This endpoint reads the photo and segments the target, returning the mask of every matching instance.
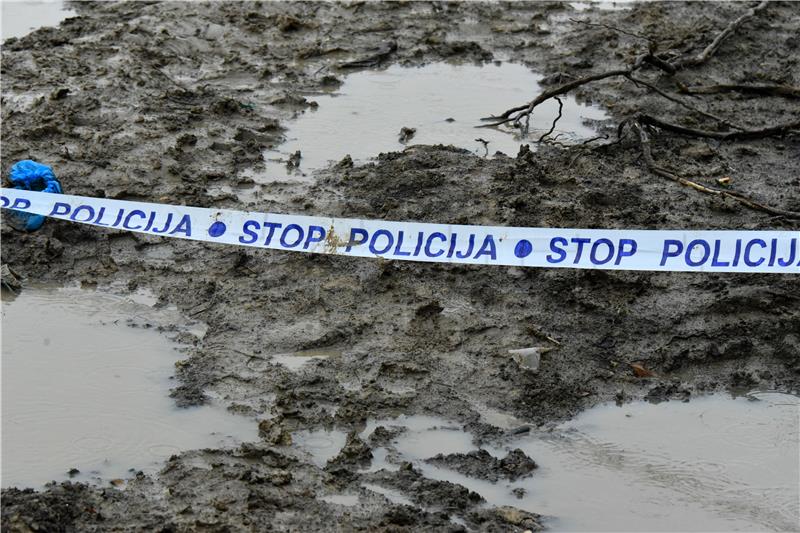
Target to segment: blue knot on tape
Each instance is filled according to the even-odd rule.
[[[22,160],[13,165],[10,171],[9,179],[14,188],[19,189],[44,192],[58,194],[62,194],[62,187],[51,167],[31,160]],[[12,226],[29,231],[35,231],[42,227],[45,220],[44,216],[18,211],[13,211],[10,217]]]

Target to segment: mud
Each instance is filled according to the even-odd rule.
[[[379,449],[381,437],[350,436],[349,452],[333,463],[317,463],[302,447],[286,444],[285,435],[337,431],[346,436],[364,430],[367,421],[407,415],[443,417],[480,444],[565,419],[602,401],[685,399],[730,387],[797,391],[800,371],[800,281],[796,276],[568,271],[397,263],[249,250],[141,236],[51,221],[37,234],[23,234],[2,225],[2,258],[23,280],[112,287],[124,294],[143,288],[209,327],[177,368],[173,396],[179,405],[202,404],[211,398],[257,423],[270,418],[263,439],[232,450],[206,449],[173,455],[158,474],[130,478],[124,491],[67,482],[39,491],[3,489],[2,524],[9,530],[224,530],[305,529],[534,530],[543,527],[539,515],[513,507],[485,505],[485,497],[455,482],[432,479],[412,464],[365,473],[361,457]],[[400,3],[77,3],[79,16],[2,44],[2,173],[26,157],[52,165],[71,194],[289,213],[496,225],[623,228],[798,229],[798,224],[708,197],[647,173],[630,139],[594,152],[551,146],[489,158],[448,146],[414,145],[362,165],[346,158],[302,183],[271,183],[259,194],[240,199],[235,190],[265,168],[263,152],[279,148],[290,120],[311,107],[312,94],[338,83],[347,72],[446,61],[470,64],[512,59],[544,75],[543,85],[609,68],[635,56],[636,37],[569,21],[573,18],[623,27],[695,53],[744,8],[741,4],[647,3],[616,11],[564,4]],[[654,140],[655,157],[709,180],[730,175],[739,190],[784,209],[800,210],[797,137],[726,144],[659,135]],[[797,6],[777,3],[743,26],[706,65],[680,74],[685,83],[770,81],[798,85]],[[685,119],[686,111],[622,80],[610,79],[575,92],[579,101],[603,106],[612,119],[595,127],[610,134],[619,120],[641,109],[673,121]],[[708,95],[701,102],[711,111],[753,126],[797,118],[797,103],[787,99]],[[519,367],[507,350],[548,345],[537,373]],[[280,357],[310,350],[327,354],[290,370]],[[399,493],[403,503],[363,487],[366,483]],[[636,378],[629,363],[645,366],[656,377]],[[337,503],[335,495],[359,495],[356,506]]]
[[[530,475],[537,466],[522,450],[516,449],[507,454],[504,458],[498,459],[489,454],[486,450],[475,451],[465,454],[453,454],[447,455],[439,454],[427,461],[433,464],[451,469],[468,476],[480,478],[495,482],[502,478],[512,481]]]

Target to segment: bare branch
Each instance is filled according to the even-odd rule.
[[[643,60],[648,63],[662,70],[670,75],[674,75],[678,70],[671,64],[665,60],[660,58],[653,54],[647,54]]]
[[[637,57],[631,66],[625,69],[615,69],[583,77],[561,85],[543,92],[529,103],[511,108],[500,115],[487,117],[481,120],[490,122],[477,127],[494,127],[511,122],[518,126],[522,118],[526,117],[526,123],[535,107],[547,100],[560,95],[565,94],[574,89],[592,82],[618,76],[629,76],[646,64],[650,64],[671,75],[688,66],[694,66],[704,63],[715,53],[725,39],[747,20],[765,8],[768,2],[763,1],[733,21],[698,55],[680,58],[670,62],[655,55],[651,50]]]
[[[653,85],[643,79],[637,78],[631,74],[626,77],[634,83],[638,85],[643,85],[663,97],[682,106],[683,107],[701,115],[716,121],[725,126],[735,129],[743,130],[746,129],[718,116],[700,109],[688,103],[665,92]]]
[[[723,198],[729,198],[749,208],[785,218],[800,219],[800,212],[789,211],[771,207],[757,202],[738,192],[713,188],[682,177],[667,169],[658,165],[653,158],[650,140],[645,128],[639,122],[633,121],[631,125],[633,130],[638,134],[643,159],[649,171],[655,174],[686,186],[703,193]]]
[[[611,77],[627,75],[631,69],[616,69],[580,78],[543,92],[536,98],[529,103],[509,109],[499,116],[494,116],[483,118],[483,121],[495,121],[478,127],[492,127],[518,120],[523,116],[530,114],[536,106],[547,100],[563,94],[567,93],[573,89],[595,81]],[[524,112],[515,117],[511,115],[524,110]]]
[[[550,130],[545,133],[539,138],[537,142],[541,143],[545,138],[552,134],[555,129],[556,125],[558,121],[562,116],[563,105],[563,101],[557,96],[553,98],[558,101],[559,106],[558,113],[557,117],[554,119]]]
[[[705,86],[697,86],[691,87],[679,84],[678,89],[681,93],[688,94],[712,94],[734,92],[767,96],[777,96],[789,98],[800,98],[800,87],[785,85],[757,85],[735,84],[724,84]]]
[[[740,27],[745,22],[767,7],[768,2],[764,0],[756,6],[750,9],[742,15],[733,21],[700,53],[695,56],[691,56],[678,59],[670,63],[677,71],[687,67],[700,65],[705,62],[715,54],[725,39]]]
[[[788,123],[751,130],[744,129],[739,131],[727,132],[720,132],[695,129],[667,122],[661,119],[645,114],[640,114],[636,119],[638,122],[659,128],[668,131],[694,137],[711,138],[723,141],[744,140],[758,139],[785,135],[791,133],[797,133],[800,128],[800,120],[796,120]]]

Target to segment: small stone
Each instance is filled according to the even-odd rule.
[[[50,96],[51,100],[60,100],[65,98],[71,93],[69,88],[62,87],[52,92]]]
[[[520,368],[520,369],[527,370],[534,372],[538,372],[542,353],[543,354],[553,349],[550,347],[533,347],[529,348],[509,350],[507,351]]]
[[[354,465],[368,465],[373,457],[370,447],[359,437],[357,431],[351,431],[347,436],[346,443],[337,456],[329,461],[329,465],[340,466],[347,464]]]
[[[72,478],[81,473],[80,472],[77,468],[72,468],[67,472],[69,477]]]
[[[399,142],[404,143],[408,142],[412,138],[413,138],[417,130],[415,128],[403,127],[400,131],[399,138]]]
[[[302,156],[301,151],[297,150],[295,153],[290,156],[286,164],[287,169],[292,169],[300,167],[300,163]]]
[[[529,530],[542,530],[538,520],[540,516],[509,506],[502,506],[497,508],[495,512],[501,519],[510,524]]]
[[[326,75],[320,80],[320,84],[325,87],[336,87],[344,83],[340,79],[335,76],[331,75]]]
[[[347,154],[337,163],[336,168],[341,169],[346,169],[353,168],[354,164],[353,160],[349,154]]]

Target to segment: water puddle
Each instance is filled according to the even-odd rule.
[[[753,393],[745,397],[709,396],[682,403],[603,405],[590,410],[550,432],[536,432],[511,438],[501,446],[483,448],[498,459],[518,447],[539,464],[532,476],[514,482],[504,481],[493,482],[472,477],[424,461],[437,454],[466,453],[477,449],[469,435],[445,420],[428,417],[410,417],[370,422],[362,437],[367,439],[377,425],[405,427],[391,442],[392,452],[376,453],[369,471],[395,470],[399,461],[411,461],[426,477],[458,483],[482,495],[490,505],[508,505],[550,517],[547,525],[555,530],[634,531],[676,530],[685,531],[794,530],[800,520],[800,436],[800,398],[780,393]]]
[[[761,393],[734,399],[718,396],[695,399],[688,403],[634,404],[621,407],[603,406],[590,410],[564,426],[564,435],[541,439],[530,437],[513,443],[539,462],[541,468],[528,485],[529,495],[525,502],[537,507],[540,513],[558,517],[553,526],[563,530],[596,529],[600,523],[607,530],[646,530],[665,529],[686,531],[735,530],[794,530],[800,522],[800,476],[798,426],[800,418],[800,399],[786,394]]]
[[[359,500],[359,496],[350,494],[332,494],[319,497],[321,500],[330,503],[350,507],[357,505]]]
[[[0,39],[5,40],[12,37],[22,37],[41,27],[56,27],[67,18],[77,16],[76,12],[70,9],[66,9],[63,1],[56,0],[26,1],[3,0],[0,4],[0,11],[2,22],[0,26]]]
[[[572,2],[568,3],[577,11],[584,11],[593,8],[605,11],[612,11],[632,9],[635,2],[646,1],[653,1],[651,0],[627,0],[605,1],[598,0],[594,1]]]
[[[329,460],[337,456],[346,443],[347,434],[339,430],[325,430],[305,431],[306,430],[292,433],[292,438],[293,442],[310,454],[313,463],[322,469]]]
[[[134,294],[130,298],[75,288],[63,289],[25,288],[19,296],[2,301],[2,486],[40,486],[49,481],[66,479],[71,468],[81,472],[72,476],[77,480],[107,483],[111,479],[131,477],[133,471],[156,472],[171,455],[187,449],[228,446],[258,438],[256,423],[213,406],[178,409],[168,395],[175,364],[180,358],[175,345],[157,330],[156,324],[179,325],[179,330],[203,334],[201,326],[182,322],[176,309],[155,309],[146,304],[154,300],[146,294]]]
[[[415,506],[415,503],[398,491],[393,489],[383,487],[378,485],[366,483],[361,486],[368,490],[374,492],[383,496],[392,503],[398,505],[402,505]]]
[[[316,360],[323,360],[332,357],[340,356],[342,354],[334,351],[319,349],[321,350],[307,350],[289,353],[272,355],[272,361],[280,364],[284,366],[292,372],[297,372],[310,362]]]
[[[522,139],[511,129],[475,129],[481,118],[530,100],[540,91],[539,76],[524,66],[511,63],[491,64],[483,66],[438,63],[416,68],[395,65],[379,71],[369,70],[348,75],[339,89],[331,93],[308,95],[308,99],[318,102],[319,106],[307,110],[295,120],[288,123],[287,140],[278,150],[265,152],[266,175],[248,174],[248,178],[261,182],[310,181],[310,173],[348,155],[355,161],[365,161],[383,152],[398,151],[415,144],[444,144],[468,149],[479,155],[494,154],[497,150],[515,157],[521,144],[537,139],[549,129],[558,112],[557,101],[547,102],[538,107],[532,117],[530,138]],[[584,119],[602,120],[607,117],[601,109],[578,104],[572,97],[565,97],[562,117],[553,135],[561,134],[559,141],[569,142],[596,136],[594,130],[584,124]],[[298,168],[287,168],[287,162],[298,151],[302,152]],[[402,127],[416,130],[406,141],[399,140]],[[485,146],[478,138],[489,142]]]

